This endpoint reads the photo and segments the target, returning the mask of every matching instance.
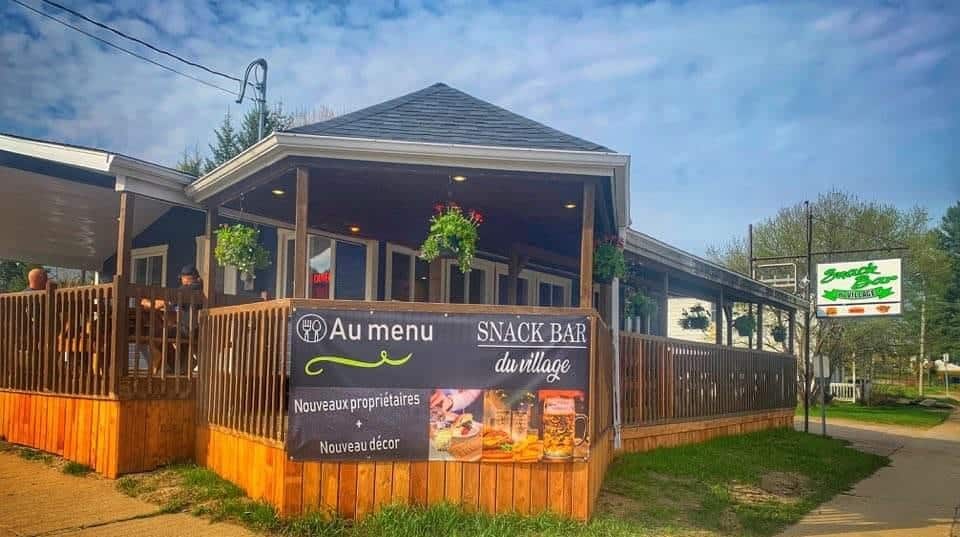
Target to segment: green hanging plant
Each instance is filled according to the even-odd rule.
[[[610,236],[598,243],[595,247],[593,261],[593,274],[595,282],[604,283],[609,283],[615,278],[623,278],[626,271],[626,263],[623,249],[624,247],[623,242],[618,236]]]
[[[216,244],[214,252],[217,261],[220,266],[234,266],[241,274],[251,278],[256,270],[264,269],[270,265],[269,252],[259,241],[259,230],[243,224],[236,224],[229,226],[225,225],[216,230]]]
[[[700,304],[696,304],[688,310],[684,309],[682,313],[679,322],[680,326],[685,329],[693,329],[706,331],[710,324],[710,313]]]
[[[734,320],[733,325],[741,337],[750,337],[756,329],[756,320],[754,316],[750,315],[741,315]]]
[[[465,273],[471,270],[478,239],[478,227],[483,221],[482,214],[474,210],[469,210],[466,215],[459,206],[453,203],[439,204],[434,207],[436,212],[430,219],[430,228],[427,236],[420,248],[421,252],[420,256],[429,263],[439,257],[455,257],[458,261],[461,272]]]
[[[787,337],[787,329],[783,324],[779,324],[771,328],[771,333],[775,341],[779,343],[783,343]]]
[[[624,318],[634,318],[643,315],[650,315],[657,311],[658,306],[655,300],[648,296],[641,290],[629,290],[625,293],[624,310]]]

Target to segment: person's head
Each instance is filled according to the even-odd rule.
[[[46,288],[48,277],[45,269],[38,267],[29,271],[28,276],[28,285],[31,290],[42,290]]]
[[[180,272],[180,282],[182,287],[197,287],[200,283],[200,276],[198,271],[194,265],[185,265]]]

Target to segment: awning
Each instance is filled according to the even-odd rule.
[[[128,189],[139,193],[134,213],[134,234],[140,233],[182,197],[182,187],[190,181],[190,176],[151,164],[99,150],[5,135],[0,135],[0,198],[3,208],[0,213],[0,258],[60,267],[99,270],[106,259],[115,253],[119,207],[119,190]]]

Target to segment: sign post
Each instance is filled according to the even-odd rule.
[[[942,357],[944,365],[945,389],[946,395],[949,396],[949,365],[950,357],[948,353],[943,353]]]

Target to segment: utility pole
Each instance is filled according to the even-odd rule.
[[[807,228],[806,232],[807,246],[807,284],[806,288],[807,308],[805,311],[804,338],[804,431],[809,433],[809,410],[810,390],[809,381],[811,376],[810,367],[810,349],[811,329],[810,300],[812,296],[813,275],[812,274],[812,216],[810,211],[809,200],[804,202],[807,218]]]
[[[919,351],[920,355],[918,358],[918,367],[919,373],[918,394],[921,398],[923,395],[923,370],[925,358],[925,294],[923,294],[921,302],[920,333]]]
[[[265,131],[266,105],[267,77],[267,63],[265,59],[259,58],[250,63],[246,69],[241,85],[240,94],[236,101],[239,105],[243,101],[250,76],[255,67],[259,67],[260,71],[261,77],[257,77],[255,72],[253,86],[255,91],[254,100],[256,104],[258,113],[258,141],[264,137]]]
[[[813,220],[812,211],[809,206],[809,202],[807,202],[807,268],[810,279],[810,283],[808,290],[810,303],[809,307],[810,309],[815,302],[813,273],[812,256]],[[821,430],[822,436],[827,436],[826,425],[826,397],[825,393],[827,388],[826,378],[824,369],[823,353],[818,353],[821,415]],[[808,336],[808,354],[809,352],[809,334]]]

